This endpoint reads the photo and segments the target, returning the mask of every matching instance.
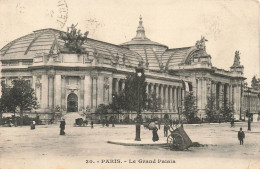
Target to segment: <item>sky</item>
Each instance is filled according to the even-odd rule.
[[[0,49],[9,42],[24,35],[31,33],[35,30],[46,28],[53,28],[65,31],[72,24],[77,24],[77,28],[82,30],[82,32],[89,31],[89,38],[95,39],[115,44],[120,44],[130,40],[135,36],[139,20],[139,16],[142,15],[146,36],[153,41],[166,45],[170,48],[176,48],[189,46],[193,46],[197,40],[200,40],[201,36],[205,36],[208,41],[206,44],[207,49],[207,53],[211,55],[213,66],[228,70],[233,63],[236,49],[240,51],[240,61],[244,68],[244,74],[249,83],[254,75],[260,76],[259,57],[260,49],[259,34],[259,2],[256,0],[141,0],[39,0],[0,0]]]

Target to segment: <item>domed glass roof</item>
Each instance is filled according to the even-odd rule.
[[[60,38],[60,34],[62,31],[54,29],[48,28],[50,29],[44,29],[35,31],[32,33],[21,37],[11,42],[6,45],[0,50],[0,54],[1,60],[20,60],[33,59],[36,55],[40,53],[51,54],[60,53],[60,49],[64,48],[64,41]],[[139,54],[124,47],[92,39],[88,38],[86,43],[83,45],[88,53],[93,54],[94,52],[100,56],[106,57],[112,59],[119,56],[119,60],[123,62],[122,59],[124,57],[126,63],[133,66],[137,66],[139,62],[143,59]]]

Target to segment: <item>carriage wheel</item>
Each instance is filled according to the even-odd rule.
[[[184,141],[181,135],[177,133],[172,133],[174,134],[169,135],[167,139],[167,143],[169,148],[172,150],[183,150],[184,148]]]

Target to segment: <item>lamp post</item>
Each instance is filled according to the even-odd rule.
[[[137,116],[136,121],[137,119],[136,126],[136,134],[135,141],[141,141],[140,134],[141,118],[141,113],[140,94],[141,94],[140,89],[140,84],[141,78],[144,73],[143,68],[139,65],[136,69],[136,75],[138,83],[137,95],[138,99],[138,105]]]
[[[247,110],[248,114],[247,112],[248,118],[248,131],[251,131],[251,120],[250,107],[250,92],[249,87],[247,91],[248,93],[248,112]]]

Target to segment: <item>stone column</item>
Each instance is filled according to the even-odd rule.
[[[199,110],[203,109],[202,108],[202,104],[201,99],[202,101],[202,96],[201,91],[202,93],[201,86],[201,78],[198,78],[197,81],[198,85],[197,86],[197,105]]]
[[[229,105],[230,99],[230,98],[229,95],[230,97],[229,90],[230,87],[227,83],[226,85],[226,102],[227,100],[226,104]]]
[[[159,94],[159,84],[155,84],[156,90],[156,96],[157,98],[160,97]]]
[[[35,76],[32,76],[32,84],[31,86],[34,90],[36,94],[36,84],[37,76],[33,75]],[[1,88],[0,87],[0,89],[1,89]]]
[[[115,89],[115,93],[119,94],[117,93],[119,93],[119,80],[121,79],[116,78]]]
[[[172,110],[173,110],[173,92],[172,94],[173,90],[172,92],[172,86],[169,86],[169,109]]]
[[[202,104],[201,105],[201,109],[204,110],[206,105],[207,93],[207,80],[208,79],[204,78],[202,80],[202,96],[201,100]]]
[[[48,97],[49,95],[48,100],[48,108],[52,110],[53,110],[54,106],[54,76],[55,75],[51,74],[49,75],[48,76],[48,84],[49,82],[48,86],[49,84]]]
[[[185,89],[183,88],[181,88],[181,100],[182,108],[182,112],[184,110],[184,106],[185,96]]]
[[[178,107],[178,100],[177,91],[177,87],[174,86],[173,90],[174,94],[174,105],[173,110],[176,111]]]
[[[109,77],[108,82],[109,80],[108,84],[109,82],[109,87],[108,91],[109,89],[108,94],[109,92],[108,99],[109,103],[112,103],[113,99],[112,97],[113,91],[113,78],[111,77]]]
[[[34,84],[35,88],[35,95],[38,100],[39,104],[40,102],[40,107],[38,108],[42,108],[42,95],[41,97],[42,90],[42,84],[40,83],[41,79],[41,76],[37,76],[36,78],[37,78]]]
[[[104,91],[103,93],[104,89],[104,76],[100,75],[98,76],[97,87],[97,106],[101,104],[103,104],[104,96]]]
[[[122,79],[122,92],[125,88],[125,79]]]
[[[165,106],[164,93],[164,85],[161,85],[160,94],[160,95],[162,102],[162,107],[164,110]]]
[[[240,110],[241,104],[240,106],[241,102],[241,86],[239,83],[237,86],[237,98],[236,96],[237,101],[237,105],[236,114],[239,115],[240,115]]]
[[[42,108],[47,109],[48,107],[48,87],[49,89],[48,82],[48,76],[46,75],[42,75],[41,83],[42,87],[42,93],[41,91],[42,98],[42,102],[41,104]]]
[[[78,106],[78,111],[84,111],[84,82],[85,76],[80,76],[80,86],[79,84],[80,88],[79,91]]]
[[[215,99],[216,102],[216,82],[214,80],[212,83],[212,95]]]
[[[233,102],[233,97],[232,92],[233,90],[232,85],[229,85],[229,106],[232,106]]]
[[[61,75],[61,107],[62,111],[66,111],[66,99],[67,101],[66,94],[66,76],[65,75]]]
[[[109,77],[104,77],[104,98],[103,103],[105,104],[109,104]]]
[[[155,93],[154,92],[154,84],[152,83],[150,84],[151,94]]]
[[[151,83],[147,82],[146,83],[146,93],[149,95],[150,94],[149,89],[149,84]]]
[[[96,108],[97,106],[97,77],[95,76],[93,77],[92,78],[92,100],[91,98],[92,101],[91,108]]]
[[[55,75],[55,79],[54,92],[54,99],[55,97],[54,104],[54,108],[58,107],[57,106],[61,107],[61,75]]]
[[[91,92],[92,94],[91,90],[92,84],[92,80],[90,75],[85,75],[84,82],[84,107],[86,110],[87,105],[90,109],[91,105]]]
[[[169,98],[168,95],[169,97],[168,92],[168,85],[165,85],[165,109],[169,109]]]
[[[219,108],[221,108],[223,104],[223,85],[221,82],[219,85]]]

